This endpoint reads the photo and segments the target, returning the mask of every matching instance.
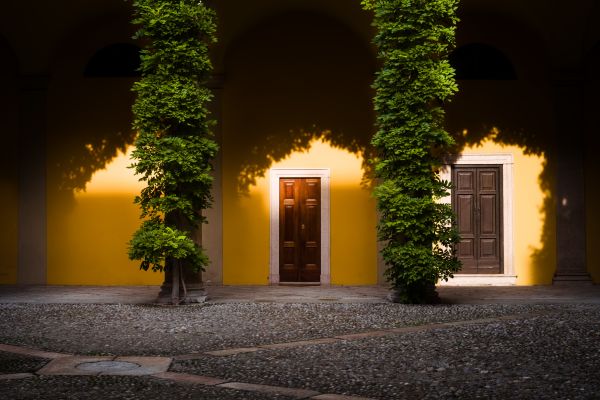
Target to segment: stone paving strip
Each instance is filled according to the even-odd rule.
[[[16,373],[12,374],[0,374],[0,380],[10,380],[27,378],[34,377],[35,375],[31,373]]]
[[[155,374],[151,376],[161,379],[164,379],[183,384],[197,384],[225,388],[237,390],[279,395],[300,399],[329,400],[374,400],[369,398],[353,396],[333,394],[323,394],[317,391],[304,389],[292,388],[268,385],[239,382],[230,382],[212,377],[180,373],[166,372],[165,373]]]
[[[33,357],[51,359],[55,359],[59,358],[72,356],[72,354],[62,353],[48,352],[30,348],[3,344],[0,344],[0,351],[17,354]]]
[[[183,361],[187,360],[200,359],[206,355],[222,357],[267,350],[271,350],[287,348],[293,348],[312,345],[327,344],[336,343],[342,341],[351,341],[397,334],[419,332],[434,329],[438,329],[479,324],[485,324],[503,321],[512,320],[535,316],[539,316],[547,312],[534,312],[528,313],[470,320],[427,324],[362,332],[361,333],[337,335],[330,338],[321,338],[305,340],[246,347],[234,348],[181,355],[174,357],[174,360]]]
[[[34,357],[50,359],[51,361],[35,373],[0,374],[0,380],[6,380],[30,378],[39,375],[86,375],[90,376],[107,375],[149,376],[155,378],[183,384],[193,384],[275,395],[280,395],[300,399],[327,400],[370,400],[370,398],[335,394],[325,394],[312,390],[239,382],[233,382],[214,377],[172,372],[167,372],[173,360],[190,360],[202,358],[207,355],[220,357],[252,352],[282,349],[359,340],[369,338],[430,330],[514,320],[544,314],[544,312],[535,312],[495,317],[451,322],[435,323],[397,328],[383,329],[353,334],[338,335],[330,338],[323,338],[227,349],[169,357],[103,356],[75,356],[71,354],[49,352],[18,346],[0,344],[0,351]]]

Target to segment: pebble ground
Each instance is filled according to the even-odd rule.
[[[357,304],[223,303],[175,307],[142,305],[80,304],[0,304],[0,343],[82,355],[149,355],[174,356],[240,347],[247,347],[426,324],[512,316],[517,317],[463,325],[432,327],[424,330],[290,348],[268,349],[227,356],[196,355],[193,359],[174,360],[169,371],[216,377],[228,380],[382,399],[443,399],[508,398],[531,399],[600,399],[600,304],[510,304],[411,306],[392,304]],[[0,379],[0,399],[7,399],[285,399],[290,397],[165,381],[150,377],[110,376],[33,376],[20,379]],[[49,360],[0,352],[0,374],[33,373]]]

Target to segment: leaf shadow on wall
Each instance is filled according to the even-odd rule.
[[[53,54],[52,67],[47,96],[47,216],[48,282],[65,284],[140,283],[147,278],[138,278],[136,266],[130,264],[127,255],[127,243],[139,222],[139,210],[133,203],[138,188],[115,184],[128,178],[132,172],[121,167],[113,170],[115,181],[109,181],[100,189],[94,185],[94,175],[104,170],[134,142],[135,135],[131,127],[131,107],[134,97],[131,88],[135,78],[116,76],[96,76],[85,69],[95,56],[111,44],[129,41],[132,33],[129,15],[125,14],[109,15],[88,21],[71,32]],[[113,61],[119,62],[121,57],[113,57]]]
[[[73,197],[77,191],[85,191],[87,185],[95,172],[102,170],[120,153],[124,153],[136,137],[131,128],[131,105],[133,98],[130,88],[133,81],[129,79],[88,79],[81,82],[65,83],[56,82],[58,87],[51,89],[49,141],[48,147],[49,181],[53,188],[66,200]]]
[[[263,177],[272,165],[294,152],[307,151],[312,140],[320,138],[331,145],[367,159],[371,151],[369,143],[373,132],[372,91],[370,87],[375,67],[373,56],[368,47],[353,31],[340,22],[324,15],[300,11],[270,17],[239,37],[230,48],[225,58],[226,74],[223,96],[224,135],[223,150],[227,158],[225,168],[236,177],[238,194],[246,194],[259,177]],[[365,160],[363,164],[364,176],[363,183],[368,184],[371,168]],[[325,168],[329,160],[322,160]]]
[[[112,160],[134,143],[135,135],[131,127],[132,123],[131,107],[135,97],[131,89],[134,81],[139,76],[140,48],[130,40],[135,30],[130,21],[129,6],[123,5],[118,12],[95,17],[76,27],[63,41],[54,55],[48,97],[48,179],[50,196],[58,195],[66,202],[72,201],[76,192],[84,191],[95,172],[105,169]]]
[[[541,172],[538,178],[538,187],[544,197],[539,210],[539,216],[543,221],[539,240],[540,246],[529,248],[531,264],[530,280],[537,283],[550,284],[556,267],[555,212],[556,199],[554,178],[556,165],[556,158],[554,154],[554,138],[552,106],[548,96],[544,96],[518,80],[505,81],[476,80],[472,81],[460,81],[460,92],[447,107],[447,128],[456,140],[456,147],[452,154],[460,154],[466,147],[475,148],[488,140],[500,145],[517,146],[527,155],[539,156],[543,163]],[[515,187],[514,191],[534,190],[534,188]],[[515,265],[516,273],[525,266]]]
[[[372,151],[368,137],[348,137],[343,134],[336,134],[327,129],[323,130],[315,127],[309,131],[305,130],[289,130],[287,134],[282,134],[262,137],[262,141],[248,150],[246,159],[242,162],[237,184],[239,193],[248,194],[249,188],[256,184],[257,179],[264,177],[267,171],[276,163],[297,152],[306,152],[310,151],[311,144],[320,140],[334,148],[343,150],[361,158],[362,169],[363,173],[361,184],[365,189],[369,189],[373,182],[373,170],[372,165],[369,161]],[[331,167],[330,160],[324,160],[321,166],[326,168]]]

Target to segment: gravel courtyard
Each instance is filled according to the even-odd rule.
[[[0,345],[51,352],[82,356],[158,356],[171,358],[169,380],[157,376],[99,375],[46,375],[36,373],[52,359],[0,350],[0,399],[7,399],[234,399],[276,399],[299,398],[332,399],[370,398],[375,399],[517,398],[526,399],[600,399],[600,306],[599,302],[524,304],[466,304],[423,306],[409,306],[381,302],[377,303],[279,303],[243,302],[209,303],[176,307],[138,304],[36,304],[10,303],[0,304]],[[222,385],[191,383],[178,378],[191,376],[218,378],[222,382],[263,385],[271,390],[248,390]]]

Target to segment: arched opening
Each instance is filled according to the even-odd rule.
[[[276,283],[278,278],[269,275],[269,249],[278,244],[270,242],[269,227],[274,222],[269,212],[269,198],[280,185],[269,186],[269,179],[277,170],[296,171],[293,176],[300,188],[310,171],[330,170],[331,220],[330,282],[336,284],[377,283],[376,219],[375,206],[369,190],[360,185],[368,168],[365,160],[373,130],[372,91],[370,87],[376,64],[368,46],[355,32],[336,19],[313,12],[295,11],[274,16],[239,36],[229,49],[225,58],[225,76],[223,92],[223,176],[223,283],[236,284],[255,284]],[[349,168],[341,163],[348,158],[354,162],[352,179],[346,179]],[[324,267],[321,271],[321,284],[330,281]],[[329,251],[323,247],[323,240],[314,247],[321,250],[321,256]],[[348,214],[353,214],[353,229],[348,229]],[[319,206],[324,216],[325,200]],[[321,177],[320,186],[325,188],[325,179]]]
[[[490,45],[479,43],[471,43],[455,49],[450,56],[450,62],[456,71],[456,78],[460,80],[517,80],[517,75],[514,66],[508,57],[498,49]]]

